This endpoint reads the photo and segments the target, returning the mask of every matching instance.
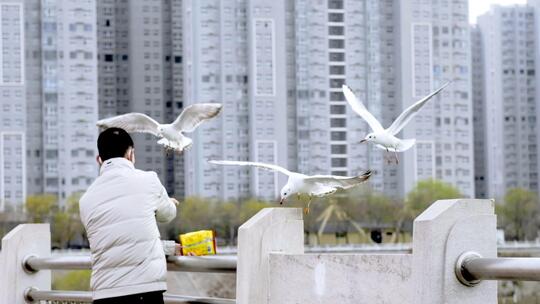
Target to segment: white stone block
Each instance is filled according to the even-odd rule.
[[[0,303],[21,304],[26,303],[23,296],[27,287],[34,287],[43,290],[51,290],[51,270],[41,270],[36,273],[28,273],[24,271],[22,266],[24,258],[31,254],[41,257],[47,257],[51,255],[50,242],[51,242],[49,224],[24,224],[18,226],[7,234],[2,240],[2,252],[0,262]]]
[[[268,297],[269,273],[269,253],[274,252],[300,254],[304,252],[304,230],[301,209],[295,208],[268,208],[262,210],[241,226],[238,233],[237,295],[237,304],[254,304],[267,303]]]
[[[423,304],[442,303],[458,303],[462,304],[475,303],[496,303],[497,290],[496,282],[484,282],[474,287],[466,287],[457,280],[454,271],[454,265],[461,253],[468,251],[475,251],[486,257],[496,257],[497,253],[496,240],[496,219],[493,202],[489,200],[458,199],[454,200],[441,200],[436,202],[415,219],[413,231],[413,275],[414,289],[413,303]]]

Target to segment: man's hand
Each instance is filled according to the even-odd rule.
[[[177,207],[179,204],[178,200],[177,200],[174,198],[170,198],[170,199]]]

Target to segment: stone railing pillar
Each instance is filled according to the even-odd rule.
[[[51,290],[51,270],[44,270],[34,273],[26,272],[22,266],[24,258],[30,255],[35,255],[41,257],[48,257],[51,253],[51,240],[49,224],[25,224],[19,225],[2,238],[2,250],[0,256],[0,303],[21,304],[25,303],[24,292],[27,288],[32,287],[42,290]]]
[[[268,302],[269,271],[269,253],[274,252],[297,254],[302,254],[304,251],[304,230],[301,209],[293,208],[268,208],[262,210],[245,223],[239,229],[238,246],[237,282],[236,295],[238,304],[262,304]]]
[[[413,231],[413,262],[412,269],[414,294],[412,303],[425,304],[440,303],[453,304],[451,303],[467,304],[480,303],[493,304],[497,303],[497,281],[485,281],[474,287],[468,287],[460,283],[456,277],[455,270],[455,264],[461,254],[468,251],[474,251],[485,257],[493,258],[497,256],[496,225],[496,217],[494,213],[494,202],[489,200],[465,199],[457,199],[453,200],[438,200],[415,219]]]

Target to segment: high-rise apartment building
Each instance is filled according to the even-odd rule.
[[[96,151],[95,146],[97,132],[94,126],[97,118],[97,87],[96,12],[95,1],[84,1],[44,0],[40,1],[25,1],[25,21],[28,34],[26,55],[27,59],[27,70],[33,74],[27,73],[28,84],[26,93],[28,113],[27,168],[28,191],[32,194],[48,193],[56,195],[62,201],[72,194],[85,191],[97,175],[95,160]]]
[[[285,0],[271,1],[264,0],[228,1],[205,0],[201,1],[184,1],[183,15],[184,25],[184,61],[185,105],[201,102],[218,102],[224,105],[222,113],[195,132],[193,148],[186,153],[185,173],[186,177],[186,195],[198,195],[226,199],[235,199],[243,197],[256,196],[268,199],[275,199],[285,178],[277,173],[248,168],[215,166],[207,163],[208,159],[252,160],[288,166],[292,156],[288,151],[290,130],[288,126],[294,119],[288,112],[288,100],[294,100],[293,84],[287,83],[287,70],[292,70],[292,62],[287,55],[293,51],[286,45],[286,41],[291,41],[289,26],[293,24],[290,13],[285,10],[293,5]]]
[[[130,112],[144,113],[162,123],[170,123],[178,116],[183,107],[182,4],[180,0],[153,1],[147,0],[135,1],[115,0],[99,0],[97,4],[98,16],[97,20],[98,30],[99,103],[100,107],[99,117],[103,118]],[[158,139],[152,135],[134,135],[137,164],[138,168],[157,172],[170,195],[183,196],[184,192],[183,165],[183,155],[167,155],[163,147],[156,143]]]
[[[199,132],[194,150],[187,154],[186,175],[187,193],[217,197],[225,199],[256,195],[266,198],[275,198],[277,187],[269,172],[264,180],[246,168],[222,168],[210,166],[204,161],[211,158],[260,160],[280,164],[307,174],[353,175],[369,168],[377,172],[369,182],[377,190],[395,197],[402,197],[420,180],[430,178],[442,179],[455,185],[467,196],[474,196],[470,59],[467,1],[363,1],[338,0],[273,2],[260,0],[225,3],[220,4],[215,1],[185,1],[184,6],[186,103],[201,101],[224,101],[224,114],[206,129]],[[353,112],[344,99],[340,86],[346,82],[384,125],[388,125],[408,106],[451,79],[454,83],[426,106],[401,134],[404,138],[415,137],[419,143],[411,150],[400,156],[400,165],[386,163],[392,156],[372,146],[357,143],[370,131],[364,121]],[[270,49],[274,55],[274,74],[268,69],[270,62]],[[279,75],[273,87],[260,79],[273,80],[272,75]],[[272,23],[259,23],[258,15]],[[262,32],[267,30],[266,39],[258,40]],[[260,85],[264,83],[268,84],[264,94]],[[284,92],[283,98],[270,99]],[[275,34],[270,34],[272,26],[276,27]],[[282,23],[286,34],[281,35]],[[277,115],[280,108],[286,111]],[[281,86],[280,79],[287,79]]]
[[[392,2],[331,0],[327,1],[308,1],[298,0],[296,10],[296,54],[298,154],[298,167],[300,171],[311,174],[355,175],[369,168],[377,173],[369,180],[372,187],[377,190],[395,196],[399,195],[401,186],[397,183],[399,166],[386,164],[383,151],[366,144],[359,144],[360,140],[371,131],[363,119],[359,117],[345,101],[342,91],[342,85],[346,84],[351,87],[357,96],[382,123],[389,124],[394,116],[394,112],[399,109],[396,105],[399,96],[396,91],[399,84],[399,76],[395,68],[398,58],[398,43],[396,25],[400,15],[396,13],[396,4]]]
[[[477,19],[481,34],[482,49],[478,49],[483,60],[482,91],[484,120],[482,125],[485,130],[484,141],[485,174],[484,179],[487,197],[502,198],[508,189],[519,187],[538,192],[538,130],[536,121],[538,112],[535,70],[537,61],[534,49],[539,40],[535,34],[535,12],[532,6],[513,6],[509,7],[493,6],[489,12]]]
[[[432,178],[440,179],[457,186],[464,195],[474,196],[470,63],[468,15],[468,1],[349,1],[345,0],[307,1],[298,0],[296,9],[297,65],[298,167],[308,173],[355,174],[368,167],[376,172],[370,183],[374,189],[396,197],[403,197],[420,180]],[[386,127],[406,108],[450,80],[452,84],[424,107],[399,136],[403,138],[417,138],[417,143],[414,148],[400,155],[400,164],[387,164],[386,158],[392,157],[381,150],[357,144],[370,131],[365,122],[344,102],[340,84],[347,83],[374,116]]]
[[[453,83],[426,105],[401,133],[404,138],[417,138],[417,144],[411,152],[404,154],[403,180],[406,193],[419,180],[433,178],[445,181],[457,187],[463,195],[470,197],[475,195],[474,171],[473,124],[472,120],[470,35],[468,20],[468,0],[443,1],[421,0],[400,1],[401,23],[401,68],[401,92],[403,104],[400,109],[404,109],[448,81]]]
[[[484,63],[482,35],[480,28],[476,25],[471,28],[471,47],[472,69],[472,90],[473,112],[474,140],[475,188],[475,198],[487,198],[486,177],[486,151],[487,147],[486,142],[486,137],[487,131],[485,123],[486,116],[485,111],[486,108],[484,94]]]
[[[15,208],[24,202],[26,195],[26,187],[25,156],[26,138],[25,125],[26,121],[25,108],[26,103],[25,88],[25,62],[24,7],[22,1],[0,1],[0,110],[0,213],[7,208]]]
[[[534,18],[534,38],[535,36],[534,44],[535,60],[534,64],[535,74],[535,91],[534,95],[536,108],[534,113],[535,117],[534,120],[537,132],[538,132],[539,128],[537,120],[540,116],[540,88],[540,77],[536,77],[536,71],[540,71],[540,39],[537,37],[540,37],[540,0],[528,0],[527,4],[533,8]],[[536,135],[536,143],[537,161],[536,170],[537,175],[536,177],[538,181],[538,175],[540,172],[540,157],[538,154],[538,147],[540,147],[540,136]],[[539,189],[537,185],[537,191],[540,191],[540,187]]]
[[[97,174],[95,163],[95,150],[96,132],[94,126],[97,115],[96,31],[95,26],[96,10],[94,1],[34,0],[16,1],[0,1],[1,42],[0,99],[2,106],[2,123],[0,130],[0,211],[7,203],[20,210],[27,194],[53,194],[63,201],[71,194],[85,190]]]

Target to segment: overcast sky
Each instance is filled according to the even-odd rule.
[[[469,0],[469,19],[471,23],[476,23],[477,16],[481,15],[488,11],[490,6],[493,4],[507,5],[518,4],[524,4],[528,1],[524,0]]]

